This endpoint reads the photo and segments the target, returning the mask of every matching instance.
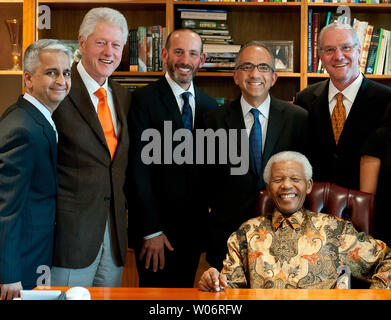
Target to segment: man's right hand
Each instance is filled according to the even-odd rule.
[[[227,280],[226,275],[222,274],[217,271],[217,269],[211,267],[203,273],[200,279],[198,284],[198,288],[203,291],[219,291],[227,287]]]
[[[164,234],[160,235],[143,241],[143,244],[140,252],[139,259],[142,260],[145,254],[145,268],[149,270],[151,260],[152,258],[153,266],[153,271],[156,272],[158,268],[163,269],[165,264],[164,249],[166,246],[168,250],[172,251],[175,249],[171,245],[167,238]]]
[[[20,291],[23,289],[22,284],[21,282],[15,282],[17,283],[4,284],[0,284],[0,292],[1,290],[0,300],[12,300],[15,298],[21,297],[20,296]]]

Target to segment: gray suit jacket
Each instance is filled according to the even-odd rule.
[[[130,105],[130,92],[114,81],[109,81],[121,130],[118,139],[118,145],[113,160],[111,161],[109,150],[96,112],[91,101],[87,90],[74,64],[72,71],[72,87],[70,92],[53,115],[59,135],[58,150],[58,172],[59,188],[55,235],[54,265],[59,267],[76,268],[82,268],[91,264],[96,257],[103,239],[106,222],[111,212],[113,221],[112,228],[114,236],[112,240],[118,264],[123,265],[125,260],[127,245],[127,229],[126,214],[125,181],[128,157],[129,140],[127,122],[127,116]]]

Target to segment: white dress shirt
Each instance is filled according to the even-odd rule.
[[[346,88],[341,92],[343,95],[343,103],[345,107],[346,113],[346,118],[347,118],[350,112],[352,106],[359,90],[361,86],[363,78],[363,75],[360,73],[356,80],[354,81]],[[329,107],[330,117],[337,102],[336,95],[340,92],[334,85],[330,79],[329,84],[329,90],[328,95]]]
[[[24,99],[28,101],[33,105],[44,115],[45,119],[49,122],[53,129],[56,135],[56,140],[58,143],[58,135],[57,131],[56,126],[52,118],[51,113],[48,108],[47,108],[39,101],[34,97],[27,93],[26,92],[23,96]]]
[[[187,92],[174,81],[174,80],[170,78],[170,77],[167,71],[165,75],[165,76],[168,83],[176,99],[179,108],[180,114],[182,114],[184,102],[182,97],[182,93]],[[195,94],[193,82],[191,82],[189,89],[186,91],[191,93],[191,94],[189,98],[189,103],[192,111],[192,115],[193,125],[194,127],[195,111]]]
[[[97,112],[98,105],[99,99],[94,93],[101,87],[105,89],[107,93],[107,100],[111,114],[114,130],[117,137],[119,136],[120,130],[120,124],[117,119],[117,115],[115,110],[113,97],[111,88],[109,87],[107,79],[106,79],[105,83],[101,86],[88,74],[83,65],[81,60],[81,62],[77,64],[77,69],[83,82],[86,87],[95,110]]]
[[[262,132],[262,152],[264,149],[266,138],[268,122],[270,107],[270,95],[268,95],[264,102],[261,105],[257,106],[258,111],[260,111],[259,118],[261,124]],[[250,110],[254,107],[247,103],[247,102],[242,96],[240,100],[244,120],[248,136],[250,136],[251,129],[254,123],[254,117]]]

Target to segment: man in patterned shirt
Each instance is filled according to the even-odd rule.
[[[233,288],[268,288],[287,289],[292,288],[315,289],[330,289],[335,287],[338,276],[337,268],[342,265],[349,267],[352,276],[368,282],[371,288],[390,288],[391,251],[382,241],[376,240],[364,233],[356,231],[351,223],[334,216],[312,212],[302,207],[306,197],[312,190],[312,168],[306,156],[296,152],[285,151],[271,157],[264,171],[264,178],[269,193],[275,205],[275,211],[267,215],[254,218],[247,221],[228,239],[228,253],[221,274],[214,267],[205,271],[199,282],[199,289],[217,291],[227,286]]]

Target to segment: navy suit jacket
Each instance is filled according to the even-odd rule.
[[[235,166],[228,161],[228,165],[211,165],[206,172],[209,189],[209,202],[211,209],[211,217],[206,224],[210,227],[208,236],[207,253],[206,258],[211,265],[219,269],[222,267],[222,263],[227,251],[226,243],[231,233],[238,229],[241,224],[255,215],[255,208],[259,190],[258,183],[259,177],[256,172],[250,156],[250,165],[247,173],[243,175],[230,175],[230,169]],[[264,168],[271,156],[279,152],[288,150],[306,153],[308,126],[307,112],[299,107],[273,97],[271,98],[267,132],[264,149],[262,155],[262,176]],[[205,115],[205,126],[214,130],[221,129],[246,129],[241,106],[239,98],[234,101],[219,108]],[[239,138],[237,150],[241,150]]]
[[[328,181],[344,187],[355,189],[359,189],[361,147],[363,143],[368,136],[381,122],[387,105],[391,100],[391,88],[374,81],[368,79],[364,77],[361,85],[346,121],[337,146],[335,142],[332,128],[328,100],[329,79],[310,86],[300,92],[296,95],[295,104],[299,105],[306,109],[309,113],[310,136],[309,153],[310,161],[313,167],[314,177],[314,181]]]
[[[132,205],[132,209],[129,213],[131,220],[137,228],[130,231],[130,238],[136,236],[136,247],[140,246],[142,237],[159,231],[163,231],[171,243],[173,247],[201,247],[200,237],[196,237],[208,211],[204,193],[205,183],[201,178],[199,165],[184,164],[157,164],[145,165],[141,159],[141,151],[148,142],[141,142],[141,134],[146,129],[152,128],[157,130],[162,138],[162,148],[170,143],[164,139],[164,121],[171,121],[173,132],[184,127],[176,99],[165,77],[146,87],[134,91],[130,113],[131,148],[133,148],[131,156],[131,173],[135,184],[130,196]],[[196,106],[195,111],[194,128],[203,128],[203,114],[217,107],[217,102],[195,86],[195,98]],[[174,143],[170,153],[178,143]]]
[[[53,235],[56,207],[57,181],[56,167],[57,157],[57,148],[55,132],[50,124],[39,110],[21,96],[16,103],[8,108],[0,119],[0,283],[5,284],[21,281],[24,289],[30,289],[36,286],[37,275],[37,266],[46,265],[50,268],[52,264],[53,240]]]

